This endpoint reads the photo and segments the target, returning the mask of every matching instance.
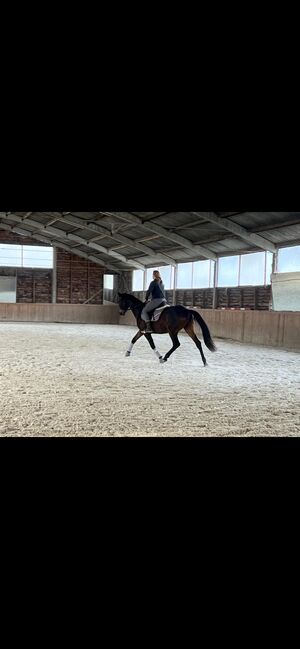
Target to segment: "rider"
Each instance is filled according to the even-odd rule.
[[[149,317],[149,313],[160,306],[167,303],[165,296],[165,289],[159,271],[155,270],[153,273],[153,280],[150,284],[148,290],[146,294],[146,303],[141,314],[141,318],[145,321],[146,325],[145,333],[152,333],[151,324]],[[150,296],[151,296],[151,300],[149,301]]]

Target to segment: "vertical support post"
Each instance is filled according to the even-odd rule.
[[[73,291],[72,280],[72,255],[70,255],[70,304],[72,304],[72,295]]]
[[[176,304],[176,296],[177,284],[178,268],[178,264],[176,264],[174,268],[174,276],[173,293],[173,306],[177,305]]]
[[[15,283],[15,291],[16,299],[15,301],[17,304],[18,300],[18,270],[16,267]]]
[[[217,259],[214,263],[214,269],[213,288],[213,309],[217,309],[217,294],[218,276],[219,262],[219,258],[217,258]]]
[[[275,253],[273,253],[272,270],[272,274],[277,273],[278,271],[278,248]]]
[[[265,255],[264,272],[264,286],[265,288],[267,284],[266,280],[267,270],[267,251],[265,251]]]
[[[53,249],[53,262],[52,283],[52,303],[56,305],[57,299],[57,250],[55,246]]]
[[[192,301],[192,305],[191,305],[193,308],[194,304],[194,291],[193,287],[194,281],[194,262],[192,262],[192,272],[191,285]]]
[[[146,268],[143,272],[143,301],[145,301],[145,299],[147,288],[147,270]]]
[[[272,267],[272,275],[276,273],[278,273],[278,256],[279,252],[277,247],[275,254],[274,252],[273,254]],[[272,286],[271,285],[272,299],[272,310],[274,310],[274,302]],[[271,283],[272,285],[272,282]]]

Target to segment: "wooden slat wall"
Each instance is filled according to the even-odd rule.
[[[17,303],[51,303],[52,299],[52,279],[53,275],[52,270],[15,268],[5,267],[7,268],[0,267],[0,275],[13,277],[17,276],[17,290],[16,299]]]
[[[92,297],[97,295],[89,304],[103,304],[103,279],[104,269],[98,265],[64,251],[58,250],[57,255],[57,303],[62,304],[83,304]]]
[[[271,302],[271,286],[263,287],[265,286],[248,286],[244,287],[217,288],[217,309],[232,309],[261,310],[269,310]],[[186,289],[186,290],[176,290],[176,304],[180,304],[188,307],[193,306],[205,309],[213,309],[213,289]],[[173,290],[166,290],[166,297],[168,304],[173,305]],[[143,300],[143,291],[133,293],[138,299]]]
[[[51,303],[52,299],[52,277],[53,275],[52,270],[30,269],[17,269],[17,303]]]

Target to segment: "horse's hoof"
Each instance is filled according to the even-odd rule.
[[[160,363],[162,364],[166,362],[167,362],[166,359],[165,360],[162,356],[160,359]]]
[[[126,352],[125,357],[130,357],[131,355],[131,353],[130,352]]]

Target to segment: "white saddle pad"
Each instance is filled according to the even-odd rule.
[[[155,310],[151,321],[155,321],[154,322],[158,321],[162,313],[165,309],[170,307],[171,306],[167,304]]]

